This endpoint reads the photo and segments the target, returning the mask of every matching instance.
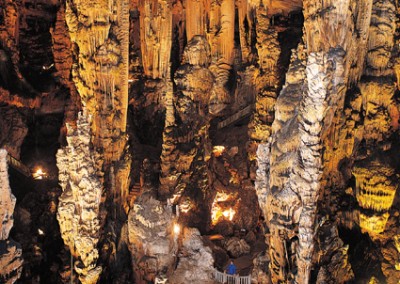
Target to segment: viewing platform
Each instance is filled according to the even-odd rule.
[[[216,269],[215,268],[214,275],[215,279],[218,283],[235,284],[251,284],[251,275],[245,276],[241,276],[237,274],[235,275],[231,275],[224,272],[221,272]]]

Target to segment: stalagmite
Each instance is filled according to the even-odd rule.
[[[140,197],[139,197],[129,214],[128,221],[128,230],[129,248],[132,254],[133,262],[133,268],[137,283],[146,283],[142,281],[155,281],[155,279],[171,274],[176,258],[178,233],[174,232],[173,228],[176,221],[172,212],[172,208],[164,205],[159,201],[150,196],[148,192]]]
[[[76,260],[74,267],[77,272],[82,283],[96,283],[102,271],[102,267],[97,265],[97,260],[99,256],[97,246],[100,236],[100,218],[99,213],[103,187],[101,183],[101,178],[102,173],[98,171],[98,165],[97,154],[91,145],[91,117],[84,113],[79,113],[76,131],[69,127],[67,136],[68,146],[58,151],[57,156],[57,165],[59,169],[59,179],[64,194],[60,195],[57,217],[60,227],[61,234],[65,244],[69,247],[71,253]]]
[[[194,195],[189,193],[194,190],[204,193],[198,196],[204,200],[208,186],[207,177],[207,173],[202,173],[194,169],[197,167],[204,168],[205,166],[208,143],[208,122],[211,116],[207,111],[207,105],[209,101],[209,94],[213,84],[213,76],[207,67],[210,65],[211,59],[210,47],[204,36],[195,36],[187,45],[184,52],[184,63],[177,71],[175,75],[175,80],[178,92],[173,97],[175,118],[182,122],[180,126],[172,124],[167,120],[167,124],[164,130],[164,140],[162,156],[162,169],[160,193],[164,198],[169,198],[173,204],[183,204],[185,195]],[[205,201],[198,201],[192,200],[193,203],[203,204],[194,210],[204,210],[208,205],[201,203]],[[190,179],[199,180],[199,185],[191,184]],[[190,218],[194,212],[189,212],[181,218]],[[207,222],[209,218],[203,218],[202,222]]]
[[[267,203],[269,207],[266,218],[270,225],[271,236],[270,247],[272,282],[287,281],[290,272],[284,271],[288,261],[284,256],[286,247],[293,243],[293,238],[298,236],[298,245],[296,257],[297,273],[295,277],[297,283],[308,283],[312,266],[312,258],[314,247],[315,224],[317,215],[317,201],[322,189],[321,185],[322,171],[322,133],[332,124],[332,115],[345,94],[346,76],[349,71],[349,66],[346,62],[346,50],[350,49],[352,38],[347,36],[347,29],[332,31],[331,27],[339,24],[352,28],[351,15],[349,11],[349,1],[334,2],[326,1],[323,7],[319,7],[309,2],[304,2],[305,28],[305,42],[308,55],[305,75],[306,81],[300,105],[296,107],[296,101],[293,100],[295,112],[282,112],[283,116],[278,113],[272,128],[273,132],[271,143],[270,171],[269,176],[270,182],[267,196]],[[285,95],[281,101],[286,109],[290,110],[292,101],[285,102]],[[329,13],[320,14],[319,8],[331,8]],[[326,39],[320,38],[329,32],[331,37]],[[326,22],[330,18],[334,18],[336,23]],[[291,86],[285,85],[282,94]],[[298,226],[298,233],[292,228]],[[294,267],[292,262],[288,267]]]

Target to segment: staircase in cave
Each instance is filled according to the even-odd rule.
[[[136,199],[139,195],[141,191],[141,187],[140,183],[135,183],[131,188],[127,197],[127,205],[130,206],[125,209],[129,210],[132,206]]]
[[[253,104],[251,104],[249,105],[230,116],[226,119],[218,123],[217,128],[220,129],[224,128],[246,117],[250,116],[253,110]]]
[[[20,161],[13,157],[9,154],[7,154],[7,161],[10,167],[11,167],[17,171],[22,174],[26,177],[31,177],[31,172],[29,168]]]

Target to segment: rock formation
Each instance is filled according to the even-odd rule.
[[[74,49],[79,53],[74,54],[77,61],[74,62],[72,70],[76,88],[81,98],[82,104],[93,117],[92,131],[95,138],[93,142],[95,146],[101,148],[107,161],[115,161],[120,159],[126,145],[126,127],[128,95],[128,81],[129,5],[127,0],[117,4],[111,1],[81,2],[68,2],[66,6],[65,18],[72,43],[75,45]]]
[[[15,283],[21,275],[22,271],[22,250],[20,245],[9,237],[10,231],[13,226],[13,216],[16,199],[12,193],[9,183],[7,160],[7,151],[3,149],[0,149],[0,208],[1,206],[0,217],[1,222],[0,227],[0,265],[1,269],[0,274],[0,281],[3,283]]]
[[[32,169],[44,164],[48,169],[47,179],[32,181],[27,170],[24,178],[11,167],[10,181],[21,205],[17,204],[15,228],[10,236],[22,244],[25,263],[21,282],[72,282],[77,273],[82,283],[144,283],[150,281],[161,283],[212,283],[213,266],[222,271],[233,257],[241,275],[251,274],[255,283],[292,283],[398,282],[400,268],[398,175],[400,168],[399,162],[400,2],[393,0],[260,0],[98,0],[90,1],[0,0],[0,147]],[[11,281],[20,274],[21,249],[10,241],[0,240],[2,257],[0,272],[17,269],[9,275]],[[11,206],[8,187],[5,196]],[[60,227],[55,223],[56,211]]]
[[[210,115],[207,111],[207,106],[213,84],[213,76],[208,67],[211,61],[210,47],[206,40],[203,36],[195,36],[186,46],[184,54],[184,64],[176,71],[175,78],[177,86],[177,92],[173,99],[173,112],[175,117],[174,124],[169,124],[167,112],[167,123],[164,130],[164,138],[161,169],[162,170],[160,194],[165,197],[170,198],[172,204],[179,204],[188,203],[190,207],[195,204],[200,205],[191,208],[197,212],[207,210],[209,205],[204,202],[208,187],[207,172],[195,170],[198,168],[205,168],[208,144],[208,127]],[[187,210],[184,214],[188,213],[187,220],[194,222],[192,210]],[[198,180],[198,186],[191,185],[189,180]],[[208,222],[207,218],[203,218],[200,222]],[[202,193],[196,195],[195,190]],[[193,200],[193,196],[197,196],[197,200]]]
[[[57,165],[59,169],[59,181],[64,193],[60,197],[57,217],[64,242],[69,248],[71,253],[76,260],[74,267],[77,272],[82,283],[96,283],[103,268],[97,265],[97,260],[99,256],[97,246],[100,236],[100,218],[99,214],[103,188],[101,182],[101,174],[95,164],[99,162],[97,154],[91,145],[91,117],[84,113],[80,113],[77,122],[77,131],[68,126],[68,133],[67,138],[68,146],[58,151],[57,156]]]
[[[177,223],[172,213],[172,208],[164,205],[159,201],[155,199],[147,192],[137,199],[128,216],[128,230],[129,248],[131,252],[133,260],[133,269],[135,276],[136,283],[148,283],[145,281],[154,281],[158,278],[163,278],[170,275],[174,267],[177,256],[179,231],[173,230]]]
[[[194,228],[184,228],[182,235],[182,246],[179,255],[180,258],[178,266],[168,281],[171,283],[182,284],[190,282],[191,283],[203,283],[208,284],[215,283],[213,277],[213,269],[212,269],[214,260],[210,248],[205,246],[199,231]]]

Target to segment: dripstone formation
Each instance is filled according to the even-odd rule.
[[[218,283],[231,260],[235,263],[239,276],[253,283],[400,283],[399,174],[400,2],[396,0],[128,0],[61,1],[57,0],[0,0],[0,149],[0,261],[0,282],[53,283]],[[14,209],[16,221],[12,231]]]

